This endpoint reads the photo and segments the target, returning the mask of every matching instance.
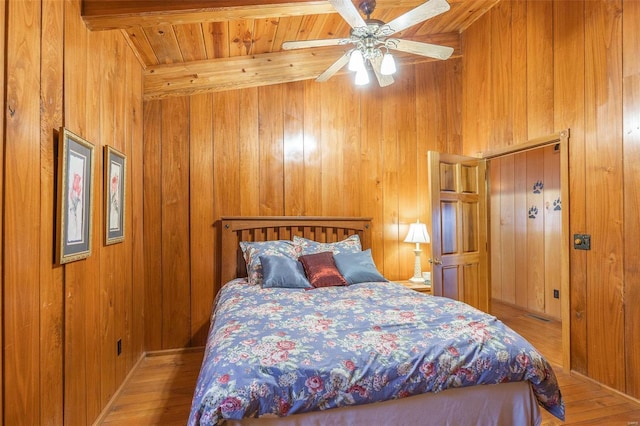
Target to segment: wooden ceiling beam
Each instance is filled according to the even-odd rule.
[[[88,28],[94,31],[102,30],[125,29],[139,26],[146,27],[151,26],[223,21],[243,19],[257,19],[335,13],[333,6],[326,0],[254,0],[250,2],[246,0],[185,0],[179,1],[149,0],[142,1],[120,0],[82,0],[82,16]],[[377,0],[377,8],[411,8],[423,3],[425,0]]]
[[[335,47],[305,49],[256,55],[152,66],[144,71],[144,99],[149,100],[177,96],[187,96],[199,93],[215,92],[314,79],[340,57],[348,49],[342,45]],[[412,40],[451,46],[455,49],[452,58],[461,56],[460,34],[448,33],[421,37]],[[436,60],[425,57],[397,52],[393,54],[397,59],[399,67],[403,65],[427,62]]]

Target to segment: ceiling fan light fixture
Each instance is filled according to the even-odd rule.
[[[369,75],[365,67],[363,66],[362,68],[356,71],[355,80],[355,85],[360,86],[366,85],[369,83],[370,79],[369,80]]]
[[[351,53],[348,65],[348,69],[351,71],[356,71],[364,70],[365,68],[364,58],[361,51],[358,49],[354,49]]]
[[[429,0],[388,22],[370,18],[376,6],[376,0],[357,0],[359,6],[354,5],[354,0],[327,0],[351,28],[348,38],[291,41],[282,44],[282,50],[298,49],[312,47],[352,45],[350,49],[345,52],[321,74],[315,80],[319,82],[326,81],[345,66],[351,71],[356,73],[356,85],[363,85],[368,83],[371,75],[374,75],[380,87],[386,87],[394,82],[393,74],[398,70],[395,58],[390,53],[390,49],[426,57],[445,60],[451,56],[454,50],[450,47],[393,37],[394,33],[402,35],[404,30],[443,13],[451,8],[447,0]],[[363,19],[362,14],[367,18]]]
[[[388,52],[383,55],[382,63],[381,61],[380,73],[383,75],[391,75],[395,74],[396,70],[396,66],[395,61],[391,53]]]

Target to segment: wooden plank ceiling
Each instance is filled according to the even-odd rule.
[[[326,0],[262,0],[249,2],[244,0],[187,0],[175,1],[83,0],[83,17],[89,29],[94,31],[107,30],[121,30],[144,68],[144,99],[152,99],[281,83],[315,78],[348,50],[350,46],[339,46],[285,51],[281,49],[283,41],[349,37],[350,27]],[[451,46],[455,49],[453,57],[461,56],[460,33],[496,4],[500,0],[449,0],[451,10],[397,34],[393,37]],[[376,9],[371,17],[387,22],[421,4],[426,0],[378,0]],[[398,66],[433,60],[425,57],[397,52]],[[352,0],[357,7],[361,0]]]

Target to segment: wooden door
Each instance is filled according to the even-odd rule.
[[[431,198],[432,255],[430,261],[432,265],[432,286],[434,295],[443,296],[462,301],[489,313],[490,298],[488,274],[486,186],[486,161],[481,159],[441,153],[430,151],[428,155]]]

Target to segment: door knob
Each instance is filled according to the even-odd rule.
[[[437,265],[441,265],[442,263],[443,262],[439,259],[438,258],[434,259],[429,259],[429,263]]]

